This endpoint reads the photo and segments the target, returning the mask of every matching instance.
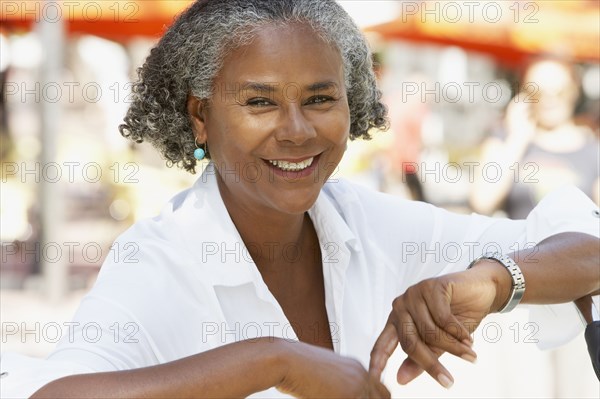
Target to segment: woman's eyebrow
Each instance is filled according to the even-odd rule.
[[[281,84],[274,82],[265,83],[259,82],[246,82],[240,85],[240,90],[238,91],[246,91],[250,90],[260,92],[272,92]]]
[[[314,83],[306,87],[307,90],[312,91],[321,91],[330,90],[332,89],[337,90],[339,85],[335,82],[331,81],[322,81],[324,82],[320,82]]]
[[[275,91],[278,87],[294,86],[298,87],[299,85],[293,82],[287,83],[283,85],[277,82],[269,82],[265,83],[261,82],[246,82],[240,85],[240,91],[246,91],[250,90],[260,92],[271,92]],[[321,91],[334,89],[338,89],[338,84],[333,81],[323,81],[321,82],[316,82],[309,85],[305,86],[305,90],[310,91]]]

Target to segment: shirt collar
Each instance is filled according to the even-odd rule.
[[[194,263],[200,266],[203,280],[210,279],[213,285],[230,286],[238,286],[253,282],[257,288],[265,285],[259,272],[243,242],[224,204],[218,187],[215,166],[210,162],[174,213],[180,213],[179,218],[187,227],[183,235],[186,245],[195,258]],[[309,213],[318,236],[321,247],[329,243],[342,244],[351,250],[361,251],[360,243],[342,216],[338,205],[327,190],[322,190]]]
[[[343,213],[338,198],[334,198],[332,194],[332,190],[327,190],[327,186],[335,183],[327,183],[326,188],[321,191],[315,203],[308,212],[310,216],[318,236],[322,248],[324,243],[343,243],[351,249],[355,251],[361,251],[362,249],[359,241],[344,218]]]

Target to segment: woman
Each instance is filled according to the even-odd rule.
[[[547,200],[525,222],[453,215],[425,204],[409,202],[369,191],[332,178],[349,138],[368,137],[369,128],[385,126],[385,108],[379,101],[367,46],[357,27],[334,1],[310,0],[197,1],[173,25],[147,59],[135,89],[136,98],[120,131],[132,140],[152,142],[170,163],[191,171],[203,155],[210,155],[211,163],[194,186],[175,197],[157,218],[140,222],[119,238],[119,244],[134,243],[139,250],[125,258],[107,259],[91,293],[83,301],[74,319],[74,330],[45,362],[44,377],[29,377],[14,370],[9,378],[37,381],[35,397],[239,397],[256,393],[260,397],[281,397],[281,391],[300,397],[390,397],[380,380],[381,371],[398,342],[409,355],[398,373],[398,381],[405,384],[424,370],[448,388],[453,376],[436,360],[445,350],[472,362],[475,358],[469,335],[486,314],[516,305],[524,287],[513,287],[513,279],[500,261],[479,259],[470,270],[461,272],[484,248],[509,253],[509,248],[552,236],[534,248],[513,253],[529,286],[522,301],[533,303],[569,302],[598,290],[600,281],[594,270],[598,261],[595,225],[589,221],[588,201],[575,190]],[[571,210],[560,210],[556,202],[565,199],[581,205]],[[560,270],[566,257],[576,265],[566,277]],[[98,325],[100,333],[91,337],[87,329]]]
[[[517,219],[524,218],[546,194],[565,184],[575,185],[598,204],[600,200],[599,153],[600,143],[596,134],[588,127],[575,124],[574,115],[579,93],[580,80],[573,66],[565,62],[551,59],[542,59],[531,64],[527,69],[521,91],[511,102],[506,112],[505,121],[506,137],[501,139],[495,136],[489,137],[482,145],[482,161],[483,165],[495,162],[502,172],[495,178],[476,180],[470,195],[471,204],[476,212],[489,215],[498,210],[503,210],[509,218]]]

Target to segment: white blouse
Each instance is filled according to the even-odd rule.
[[[157,217],[138,222],[117,239],[121,251],[111,252],[104,262],[94,287],[83,299],[68,332],[46,360],[34,359],[6,352],[1,356],[1,394],[3,398],[28,396],[52,380],[71,374],[132,369],[172,361],[237,341],[262,336],[275,336],[297,341],[294,330],[264,282],[225,207],[218,190],[214,166],[210,164],[192,187],[175,196]],[[465,269],[472,259],[489,251],[514,252],[560,232],[575,231],[600,237],[600,223],[597,206],[576,188],[567,187],[546,197],[525,220],[514,221],[475,215],[458,215],[430,205],[371,191],[342,180],[327,182],[309,213],[320,241],[329,326],[314,325],[313,329],[330,328],[335,352],[358,359],[368,368],[369,354],[390,313],[392,300],[412,285],[424,279]],[[539,327],[538,338],[543,348],[563,344],[581,331],[583,324],[574,305],[531,306],[531,316]],[[262,397],[283,397],[278,391],[273,389],[255,395]],[[294,258],[298,249],[291,246],[283,252]]]

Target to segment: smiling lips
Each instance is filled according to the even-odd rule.
[[[284,171],[289,171],[294,172],[301,171],[311,166],[315,158],[316,157],[311,157],[299,162],[293,162],[282,160],[269,160],[268,162],[272,165]]]

